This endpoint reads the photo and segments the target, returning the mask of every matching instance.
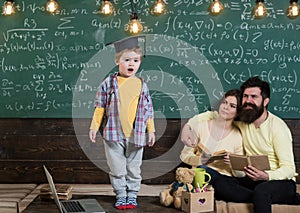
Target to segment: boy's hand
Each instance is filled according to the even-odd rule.
[[[154,145],[155,141],[155,134],[153,133],[149,133],[148,142],[148,146],[151,147]]]
[[[89,132],[89,137],[92,143],[95,143],[96,142],[96,138],[97,130],[92,130],[92,128]]]

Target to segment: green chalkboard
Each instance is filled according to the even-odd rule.
[[[211,109],[216,109],[216,104],[226,90],[239,87],[250,76],[257,75],[271,84],[272,90],[269,110],[283,118],[300,118],[300,89],[299,85],[300,41],[299,36],[300,18],[288,19],[285,13],[290,1],[264,1],[268,9],[268,16],[259,20],[253,19],[251,12],[256,1],[236,1],[222,0],[226,9],[218,16],[211,16],[207,11],[210,1],[189,1],[183,0],[167,1],[167,13],[161,16],[152,16],[149,10],[155,0],[139,1],[134,0],[136,11],[144,26],[143,34],[146,38],[146,56],[143,61],[138,75],[145,79],[152,94],[156,117],[177,118],[188,118],[197,113]],[[130,1],[112,1],[116,9],[112,16],[104,17],[98,13],[101,1],[79,0],[69,1],[59,0],[60,9],[56,14],[50,15],[45,10],[45,1],[24,0],[15,2],[17,13],[11,16],[0,15],[0,62],[1,84],[0,117],[33,118],[83,118],[92,116],[94,98],[100,82],[108,75],[117,70],[114,61],[114,50],[112,45],[105,46],[106,43],[129,36],[125,30],[131,11]]]

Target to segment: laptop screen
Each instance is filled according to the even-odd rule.
[[[43,165],[46,176],[51,190],[53,196],[56,204],[58,207],[61,213],[63,213],[63,211],[60,203],[59,200],[56,190],[53,180],[52,176],[51,175],[47,169],[45,165]]]

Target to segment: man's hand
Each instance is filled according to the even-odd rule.
[[[89,132],[89,137],[92,143],[95,143],[96,141],[97,130],[92,130],[92,128]]]
[[[259,170],[254,167],[249,165],[250,166],[245,167],[244,170],[244,171],[248,177],[254,181],[265,180],[265,181],[269,180],[269,175],[263,171]]]
[[[155,141],[155,134],[153,133],[149,133],[148,138],[148,146],[151,147],[154,145]]]
[[[195,147],[197,143],[196,143],[192,130],[191,130],[189,125],[187,124],[186,123],[182,129],[181,138],[181,140],[186,146],[191,147]]]

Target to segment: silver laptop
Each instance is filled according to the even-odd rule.
[[[50,188],[56,204],[58,207],[61,213],[76,213],[74,212],[83,213],[105,213],[104,209],[99,204],[96,199],[79,199],[75,200],[75,199],[60,201],[54,184],[52,176],[44,165],[44,169]]]

